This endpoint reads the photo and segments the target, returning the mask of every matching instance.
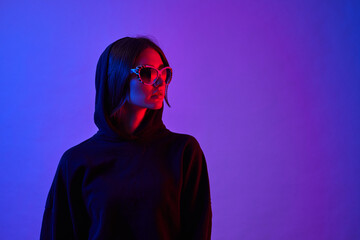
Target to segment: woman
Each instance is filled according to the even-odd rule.
[[[41,239],[198,239],[210,239],[212,222],[212,216],[209,183],[206,160],[197,140],[190,135],[174,133],[168,130],[162,122],[163,100],[169,105],[167,97],[167,90],[172,77],[172,70],[162,50],[153,42],[147,38],[135,38],[125,37],[109,45],[101,55],[97,65],[96,76],[96,95],[94,121],[98,128],[98,132],[90,138],[66,151],[61,158],[46,202],[41,231]]]

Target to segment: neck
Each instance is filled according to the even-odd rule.
[[[122,107],[119,111],[119,112],[116,116],[116,125],[121,127],[127,134],[132,134],[140,124],[144,117],[147,109],[131,104],[130,104],[126,101]]]

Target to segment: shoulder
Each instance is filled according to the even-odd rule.
[[[193,136],[189,134],[184,134],[174,133],[174,137],[178,139],[179,143],[181,144],[181,148],[179,149],[181,152],[182,171],[184,175],[188,178],[191,176],[198,176],[198,173],[199,175],[201,171],[207,171],[207,166],[205,156],[203,151],[197,139]]]
[[[182,146],[187,147],[200,148],[200,145],[197,139],[193,136],[189,134],[172,132],[173,131],[169,131],[168,136],[168,137],[174,141],[175,141],[179,144],[184,145]]]
[[[181,133],[177,133],[169,131],[169,134],[167,142],[172,144],[172,145],[176,146],[176,148],[182,152],[181,155],[185,158],[191,158],[195,156],[202,156],[203,152],[199,142],[195,137],[189,134]]]
[[[91,149],[95,148],[94,147],[94,144],[92,138],[89,138],[69,148],[63,153],[59,162],[59,166],[63,168],[74,168],[83,165],[87,158],[88,160],[91,153]]]

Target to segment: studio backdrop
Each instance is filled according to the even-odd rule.
[[[15,1],[5,0],[0,2],[0,72],[1,130],[0,161],[0,239],[38,239],[47,195],[61,156],[66,150],[92,136],[97,130],[93,120],[95,105],[95,73],[97,60],[104,49],[115,40],[127,36],[147,36],[155,40],[164,51],[173,70],[173,78],[168,93],[171,108],[164,106],[163,120],[166,127],[174,132],[191,134],[199,141],[208,165],[213,215],[212,239],[329,240],[360,240],[360,49],[360,2],[355,0],[333,1],[312,0],[208,1],[147,1]]]

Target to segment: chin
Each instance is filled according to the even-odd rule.
[[[163,104],[163,102],[158,102],[160,103],[149,104],[147,107],[147,108],[155,110],[160,109],[162,108]]]

